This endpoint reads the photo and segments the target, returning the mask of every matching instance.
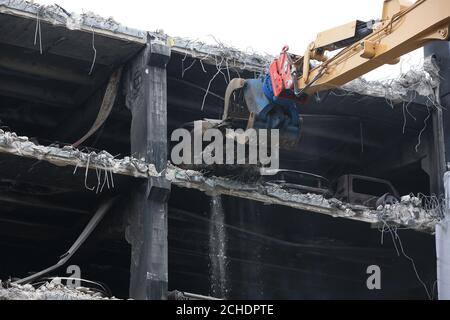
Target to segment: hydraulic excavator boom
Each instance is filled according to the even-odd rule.
[[[396,64],[400,57],[435,40],[448,40],[450,23],[450,0],[417,0],[414,4],[406,0],[385,0],[381,19],[366,22],[356,21],[319,33],[315,41],[310,44],[303,56],[289,53],[289,47],[285,46],[280,55],[270,65],[269,72],[264,79],[232,79],[226,93],[223,120],[235,123],[247,123],[242,127],[280,129],[283,145],[289,147],[294,147],[300,135],[301,122],[297,106],[305,101],[313,93],[340,86],[385,64]],[[328,57],[327,53],[342,49],[332,57]]]
[[[298,89],[306,94],[310,94],[322,90],[340,86],[385,64],[394,64],[399,62],[399,57],[423,46],[432,40],[447,40],[449,36],[450,18],[450,0],[419,0],[413,4],[404,0],[385,0],[381,20],[377,23],[370,22],[373,26],[373,32],[344,49],[332,58],[327,59],[323,51],[333,50],[333,44],[329,45],[320,41],[328,37],[333,41],[333,34],[339,39],[340,35],[339,28],[319,34],[315,42],[311,43],[304,56],[303,64],[292,66],[295,68],[302,67],[301,77],[297,78]],[[316,59],[322,62],[310,71],[309,62]]]

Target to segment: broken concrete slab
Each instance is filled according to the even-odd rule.
[[[171,46],[173,51],[198,60],[202,63],[211,64],[224,69],[231,69],[235,68],[261,74],[266,73],[273,58],[273,57],[267,54],[262,54],[254,52],[245,52],[219,42],[216,39],[216,45],[208,44],[194,40],[177,37],[172,38],[161,34],[158,36],[167,40]]]
[[[215,45],[209,44],[178,37],[171,37],[161,32],[149,32],[126,27],[115,20],[111,17],[107,18],[102,17],[92,12],[85,12],[81,14],[69,12],[59,5],[43,5],[36,3],[32,3],[22,0],[0,0],[0,14],[7,14],[18,17],[35,20],[37,25],[42,22],[58,27],[63,27],[73,31],[74,30],[82,31],[99,36],[103,36],[133,43],[144,45],[148,42],[149,37],[154,41],[160,41],[169,44],[174,52],[197,59],[205,63],[214,65],[221,64],[223,68],[237,68],[243,70],[252,71],[260,73],[267,69],[272,57],[252,52],[246,53],[234,48],[225,45],[219,42]],[[45,33],[41,37],[46,38]]]
[[[165,171],[165,178],[175,185],[184,188],[196,189],[211,194],[222,194],[256,201],[268,204],[285,206],[316,213],[326,214],[334,217],[345,218],[374,224],[387,223],[393,223],[420,231],[433,232],[434,226],[439,220],[439,209],[427,208],[422,208],[420,203],[406,200],[396,205],[382,207],[375,210],[362,206],[351,205],[335,199],[325,199],[322,195],[308,193],[304,194],[290,192],[278,186],[258,183],[246,183],[222,177],[208,177],[197,171],[185,170],[170,165]],[[153,165],[141,160],[126,157],[122,159],[116,159],[106,151],[86,153],[69,146],[61,147],[43,146],[33,143],[26,137],[20,137],[13,133],[0,131],[0,153],[6,153],[48,162],[57,166],[71,166],[77,168],[105,170],[112,173],[139,178],[159,177],[164,173],[158,173]]]
[[[362,77],[354,80],[342,86],[343,90],[353,93],[357,93],[361,95],[384,98],[392,103],[411,102],[420,96],[429,98],[429,102],[433,104],[437,104],[436,95],[436,90],[440,84],[439,68],[435,62],[430,58],[426,58],[423,65],[415,66],[410,66],[411,68],[397,78],[377,81],[368,81]]]
[[[67,11],[59,5],[43,5],[22,0],[0,0],[0,13],[6,13],[15,16],[40,20],[51,24],[55,26],[62,26],[72,30],[83,30],[89,32],[93,32],[104,35],[129,41],[145,44],[147,40],[147,36],[146,32],[140,30],[129,28],[120,24],[112,18],[104,18],[91,12],[85,12],[81,14],[73,13]]]
[[[434,233],[434,227],[440,218],[440,207],[432,208],[423,208],[421,203],[402,203],[392,206],[387,206],[374,210],[363,206],[346,203],[336,199],[327,199],[321,195],[309,193],[295,193],[285,190],[278,186],[257,183],[249,184],[220,177],[207,177],[200,173],[195,171],[178,169],[170,166],[166,173],[166,177],[175,185],[184,188],[193,188],[214,195],[225,195],[257,201],[269,205],[276,205],[285,206],[313,213],[319,213],[338,218],[342,218],[365,222],[375,225],[396,225],[406,227],[415,230],[430,233]]]
[[[43,146],[30,141],[28,137],[22,137],[17,134],[0,130],[0,153],[5,153],[48,162],[57,166],[73,166],[75,170],[79,168],[105,170],[111,173],[125,175],[140,178],[145,178],[158,175],[153,165],[150,165],[141,160],[128,157],[121,159],[117,159],[106,151],[85,153],[71,146],[58,147],[50,146]]]

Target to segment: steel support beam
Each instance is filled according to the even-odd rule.
[[[446,199],[447,200],[444,207],[444,218],[440,223],[436,225],[436,245],[437,267],[437,284],[439,300],[450,300],[450,214],[450,207],[448,201],[450,197],[450,171],[444,174],[444,183]]]
[[[167,299],[168,275],[168,251],[167,224],[168,200],[170,192],[170,182],[163,177],[153,177],[137,186],[131,193],[128,214],[129,223],[126,233],[126,237],[132,247],[131,262],[130,297],[134,299],[145,300],[156,300]],[[125,80],[126,104],[132,113],[131,138],[131,154],[135,157],[154,164],[159,172],[163,171],[166,167],[167,161],[167,81],[166,66],[170,57],[170,48],[164,44],[150,41],[143,53],[138,56],[127,71]]]
[[[444,41],[437,41],[427,45],[424,49],[424,53],[425,57],[432,57],[438,65],[441,71],[440,73],[441,79],[438,95],[442,106],[444,107],[444,111],[440,110],[433,110],[432,118],[433,128],[434,152],[431,153],[432,160],[430,181],[431,185],[431,189],[433,193],[442,195],[444,192],[443,177],[450,163],[450,113],[447,111],[450,106],[450,71],[450,42]]]
[[[449,183],[448,174],[445,174],[449,167],[450,161],[450,114],[448,109],[450,105],[450,42],[435,42],[425,47],[424,52],[426,57],[432,57],[438,64],[441,70],[440,74],[441,78],[438,95],[444,111],[438,110],[433,112],[433,126],[434,144],[435,152],[432,153],[434,172],[431,177],[431,183],[437,193],[442,194],[445,188],[446,203],[445,208],[445,218],[436,227],[437,283],[439,300],[443,300],[450,299],[450,288],[449,284],[450,274],[448,249],[450,246],[450,235],[448,231],[449,224],[448,213]]]

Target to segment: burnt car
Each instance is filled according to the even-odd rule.
[[[333,184],[335,192],[334,197],[342,201],[357,205],[362,205],[375,208],[386,203],[392,204],[398,201],[399,195],[397,191],[389,181],[377,178],[350,174],[348,175],[344,175],[337,179]]]
[[[330,188],[330,184],[329,180],[322,176],[306,172],[299,171],[295,170],[281,169],[277,169],[272,171],[271,175],[261,176],[262,182],[269,184],[274,184],[279,186],[282,188],[291,192],[320,194],[327,198],[331,197],[333,194]]]

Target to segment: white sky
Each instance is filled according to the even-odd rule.
[[[112,17],[119,22],[129,27],[152,31],[159,29],[172,36],[185,37],[210,43],[215,43],[214,37],[225,44],[244,50],[263,52],[276,55],[285,44],[289,45],[292,53],[303,54],[308,44],[314,40],[318,32],[349,22],[356,19],[363,20],[376,19],[381,17],[383,0],[284,0],[280,1],[268,0],[161,0],[154,1],[136,0],[37,0],[38,3],[47,4],[57,3],[69,11],[81,12],[86,11],[92,11],[104,17]],[[368,79],[376,79],[394,77],[398,75],[401,67],[405,69],[408,65],[421,63],[422,49],[403,59],[404,63],[394,66],[385,66],[368,75]]]

